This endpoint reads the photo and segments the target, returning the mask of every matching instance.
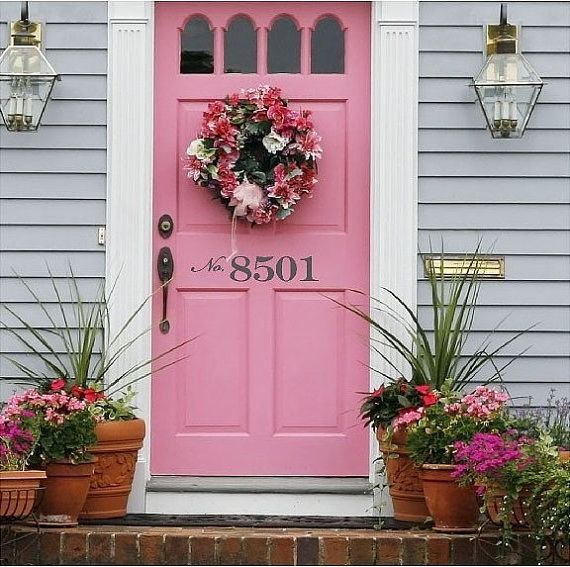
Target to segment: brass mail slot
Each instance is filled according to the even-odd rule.
[[[479,256],[475,259],[463,256],[443,256],[426,256],[424,262],[425,275],[434,274],[441,276],[450,278],[477,272],[479,278],[490,279],[505,279],[505,261],[504,257],[494,256]]]

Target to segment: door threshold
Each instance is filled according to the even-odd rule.
[[[182,492],[252,494],[328,494],[367,495],[372,494],[372,485],[367,477],[231,477],[163,476],[152,476],[146,486],[147,492]]]
[[[430,527],[430,523],[421,524],[399,521],[391,517],[363,516],[348,517],[344,516],[275,516],[253,515],[202,515],[190,514],[186,515],[162,514],[129,514],[123,518],[103,520],[97,519],[90,519],[82,520],[83,524],[95,525],[182,527],[221,527],[244,528],[279,528],[330,529],[372,529],[377,528],[381,525],[383,529],[397,530],[420,529]]]

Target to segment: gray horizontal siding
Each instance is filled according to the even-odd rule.
[[[46,266],[56,275],[65,301],[71,300],[66,278],[70,263],[76,275],[81,294],[86,300],[95,298],[105,272],[105,249],[97,243],[98,227],[105,224],[106,173],[107,19],[107,6],[105,2],[29,2],[30,16],[45,23],[44,36],[47,57],[61,77],[61,81],[57,83],[38,132],[29,134],[7,133],[2,125],[0,135],[0,293],[3,304],[15,309],[30,323],[39,327],[46,326],[46,318],[15,273],[24,276],[43,301],[54,302],[55,298]],[[27,365],[35,360],[24,353],[27,349],[5,331],[0,331],[0,354],[16,357]],[[7,43],[7,22],[19,18],[20,2],[0,2],[0,46]],[[2,356],[0,377],[19,377],[18,371]],[[23,326],[3,309],[0,317],[5,324],[16,327]],[[10,394],[12,386],[1,382],[0,395]],[[55,303],[50,308],[57,321],[62,321]]]
[[[443,101],[439,102],[419,103],[419,125],[421,129],[428,128],[465,129],[485,130],[485,122],[481,110],[475,104],[476,97],[473,93],[472,102],[462,102],[452,103]],[[544,104],[540,101],[530,119],[528,129],[529,133],[536,129],[558,129],[567,130],[570,119],[570,112],[569,105],[560,103]],[[495,145],[506,141],[504,140],[495,140]],[[467,83],[464,88],[469,90]],[[540,147],[535,149],[540,153]]]
[[[455,104],[462,103],[472,103],[476,98],[473,88],[469,87],[472,78],[459,78],[423,77],[419,86],[419,99],[421,103],[438,102],[443,102]],[[553,103],[566,103],[570,102],[570,79],[564,78],[549,78],[547,87],[543,88],[540,97],[540,101],[541,105]],[[483,61],[479,67],[482,67]]]
[[[510,392],[524,403],[531,395],[534,406],[544,403],[551,387],[555,387],[560,395],[568,395],[570,368],[570,60],[570,4],[563,2],[508,2],[509,21],[521,25],[522,51],[546,82],[525,136],[520,140],[493,140],[485,128],[485,122],[470,83],[483,65],[483,24],[498,22],[500,2],[420,2],[419,165],[419,247],[423,252],[440,249],[442,240],[447,253],[464,253],[473,251],[481,238],[486,251],[505,256],[506,280],[483,282],[473,326],[474,333],[466,348],[472,353],[478,341],[502,323],[495,339],[503,340],[532,325],[537,325],[518,339],[496,360],[500,365],[509,362],[509,356],[529,349],[503,373]],[[431,324],[429,285],[421,280],[418,289],[419,315],[428,329]],[[419,274],[423,277],[423,268],[419,262]]]

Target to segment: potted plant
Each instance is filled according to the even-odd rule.
[[[56,378],[47,390],[30,389],[9,398],[4,413],[4,419],[23,426],[37,432],[37,439],[29,461],[46,468],[45,491],[38,510],[38,520],[41,525],[74,526],[85,501],[94,469],[94,460],[87,448],[96,442],[95,429],[95,419],[88,409],[89,401],[78,397],[65,389],[65,380]]]
[[[25,427],[20,422],[10,420],[0,413],[0,517],[3,522],[14,519],[22,519],[28,516],[34,509],[37,503],[41,480],[46,478],[45,471],[28,469],[29,459],[34,449],[37,438],[33,431]]]
[[[415,385],[401,378],[380,387],[365,398],[361,408],[361,417],[365,420],[366,426],[370,425],[376,433],[383,457],[384,468],[387,478],[389,492],[393,503],[394,517],[398,520],[416,522],[424,522],[429,516],[418,471],[411,461],[406,447],[407,439],[406,425],[422,413],[424,409],[437,402],[439,396],[427,385]]]
[[[458,399],[457,394],[444,389],[445,393],[438,402],[425,409],[419,419],[410,425],[408,432],[408,448],[412,459],[421,469],[420,474],[427,505],[434,522],[436,531],[463,532],[473,532],[477,530],[479,517],[479,506],[475,489],[471,486],[461,486],[457,480],[458,469],[455,460],[456,442],[469,442],[477,432],[504,431],[510,426],[511,420],[506,410],[507,394],[480,385],[473,392]]]
[[[513,527],[529,527],[528,518],[528,509],[530,496],[533,489],[533,478],[549,467],[550,461],[556,460],[557,450],[552,444],[549,436],[543,435],[538,439],[533,439],[513,427],[502,432],[476,433],[470,441],[456,441],[454,460],[457,465],[455,476],[463,486],[475,486],[478,492],[483,498],[487,514],[492,522],[500,526],[501,532],[500,543],[504,550],[511,546]]]
[[[503,343],[491,347],[492,331],[475,351],[466,352],[465,345],[470,335],[481,282],[479,278],[480,268],[477,260],[478,246],[474,253],[465,257],[466,270],[447,280],[442,271],[426,270],[431,292],[432,326],[424,325],[412,309],[390,289],[381,288],[385,298],[381,300],[372,300],[379,315],[370,314],[357,306],[334,302],[369,322],[372,333],[372,349],[399,375],[409,375],[408,383],[413,393],[418,386],[433,396],[444,387],[453,392],[459,392],[475,380],[487,384],[501,379],[501,372],[513,362],[514,357],[499,367],[493,361],[494,357],[526,331],[519,332]],[[413,406],[413,402],[403,400],[400,408],[397,394],[394,399],[377,395],[380,390],[376,390],[365,397],[362,407],[362,416],[374,428],[385,426],[389,437],[393,433],[390,422],[394,411],[406,410],[406,404]],[[390,476],[390,469],[397,470],[402,481],[398,483],[401,488],[409,487],[414,499],[418,502],[419,494],[417,473],[413,467],[401,467],[384,461],[388,474],[388,485],[394,486],[394,481]],[[408,372],[396,367],[384,349],[395,351],[408,367]],[[402,510],[399,497],[394,501],[394,518],[399,519],[410,519],[409,512]],[[403,426],[393,443],[399,447],[407,441]],[[386,380],[388,389],[393,378],[386,373],[378,372]],[[388,440],[382,430],[379,438],[382,445]],[[444,256],[443,251],[438,261],[442,266]],[[422,516],[419,511],[415,521],[421,521]],[[390,454],[402,454],[399,448]],[[411,406],[408,417],[414,417]],[[376,414],[377,420],[368,419]],[[424,262],[428,263],[429,258],[425,257]]]
[[[47,319],[48,329],[43,332],[30,325],[12,308],[4,306],[7,311],[20,322],[26,332],[3,325],[5,329],[13,335],[46,364],[47,372],[39,373],[36,368],[15,360],[11,361],[29,381],[45,391],[55,376],[64,378],[66,390],[89,402],[89,410],[97,422],[95,429],[96,440],[90,445],[90,452],[98,458],[87,499],[80,517],[102,519],[126,516],[128,498],[131,491],[138,451],[142,447],[145,435],[145,422],[135,415],[136,408],[133,404],[134,392],[129,388],[135,383],[184,359],[187,355],[172,359],[172,355],[194,338],[188,338],[171,349],[152,358],[126,367],[120,367],[125,354],[149,332],[149,328],[132,336],[131,326],[150,300],[151,295],[143,301],[116,332],[111,327],[109,305],[115,285],[107,295],[103,286],[99,291],[94,302],[88,303],[81,297],[76,279],[70,267],[69,290],[73,312],[70,317],[62,291],[50,271],[51,283],[62,323],[56,321],[51,311],[26,282],[21,280]],[[68,356],[62,357],[59,352],[62,343]]]

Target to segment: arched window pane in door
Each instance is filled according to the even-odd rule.
[[[197,16],[190,19],[185,26],[181,34],[181,46],[180,73],[187,74],[212,74],[214,71],[214,34],[205,18]]]
[[[315,74],[324,74],[333,73],[340,74],[344,73],[344,60],[345,56],[344,33],[338,21],[332,17],[325,17],[320,19],[311,37],[311,72]]]
[[[275,21],[268,34],[268,58],[267,67],[269,73],[300,73],[301,38],[301,34],[293,20],[288,17],[280,17]]]
[[[256,73],[257,69],[257,34],[251,21],[247,17],[240,16],[233,19],[225,33],[224,44],[224,73]]]

